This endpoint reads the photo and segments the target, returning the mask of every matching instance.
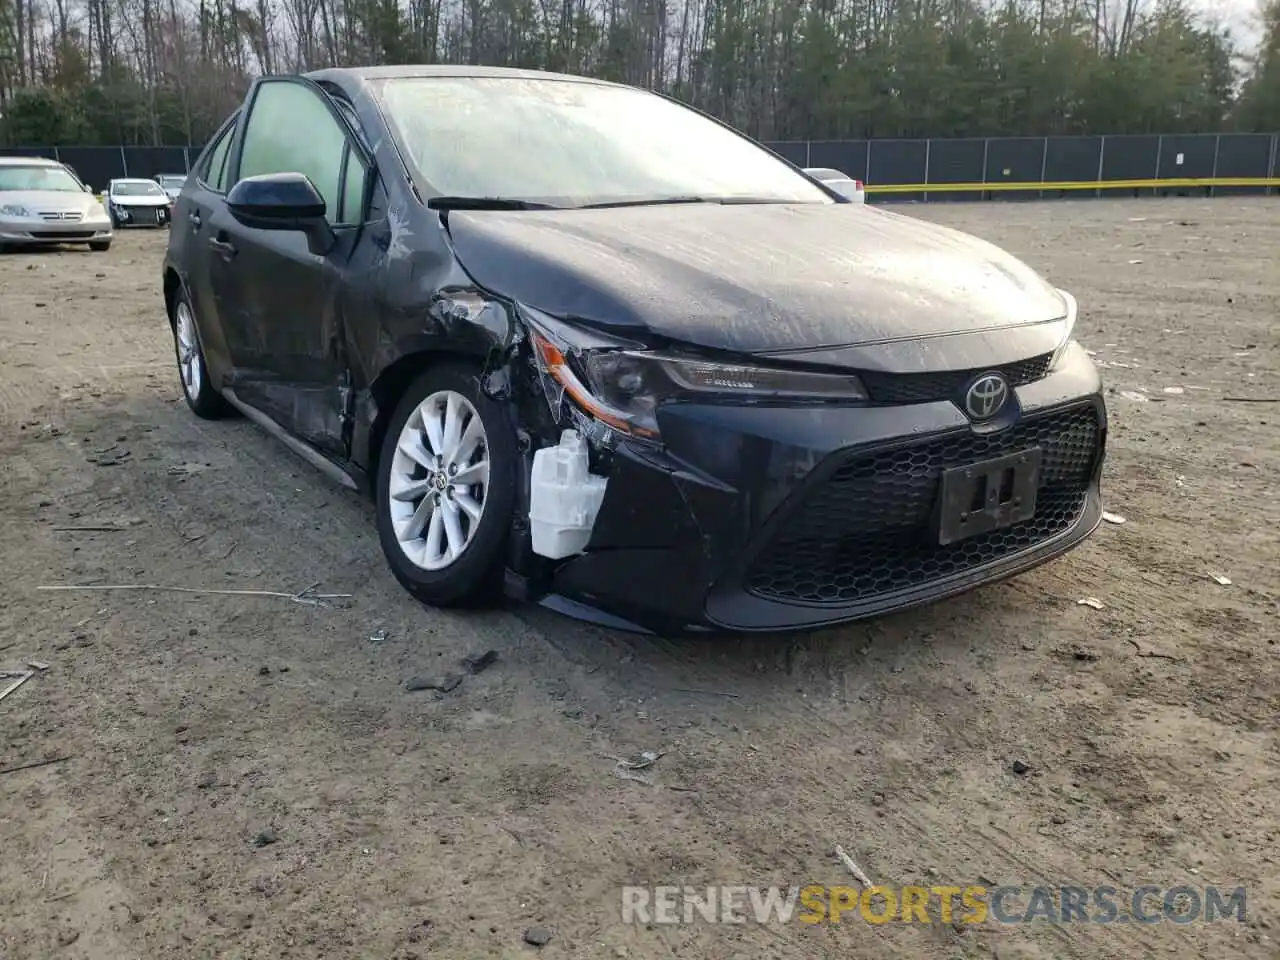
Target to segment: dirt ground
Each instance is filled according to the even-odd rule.
[[[333,485],[246,421],[200,422],[183,405],[158,285],[164,233],[124,233],[106,256],[70,251],[0,257],[0,559],[0,669],[38,659],[50,665],[0,703],[0,958],[548,957],[839,958],[1277,957],[1280,935],[1280,538],[1280,405],[1280,385],[1280,197],[914,206],[907,213],[964,228],[1007,247],[1079,297],[1079,336],[1104,365],[1112,427],[1104,487],[1108,509],[1126,517],[1065,558],[1016,579],[914,612],[817,635],[675,642],[603,631],[521,605],[479,615],[435,612],[411,602],[382,564],[369,504]],[[866,924],[622,924],[621,887],[631,884],[848,884],[838,842],[878,884],[1110,886],[1246,886],[1248,920],[1142,925]],[[457,670],[461,656],[493,648],[499,660],[449,693],[406,691],[409,677]],[[282,592],[287,596],[39,590],[50,584],[139,584]],[[660,751],[649,785],[617,777],[611,758]],[[287,598],[317,581],[321,592],[353,595],[320,609]],[[540,951],[522,941],[535,924],[552,934]]]

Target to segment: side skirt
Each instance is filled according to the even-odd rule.
[[[221,391],[222,396],[237,410],[314,467],[342,486],[355,491],[360,491],[364,489],[358,477],[346,468],[311,447],[288,432],[275,421],[259,410],[240,401],[231,387],[224,387]]]

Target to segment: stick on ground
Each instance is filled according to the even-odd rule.
[[[868,889],[873,886],[872,882],[856,863],[843,849],[838,843],[835,847],[835,853],[845,866],[864,889]]]
[[[294,594],[276,591],[203,588],[194,588],[149,584],[127,584],[125,585],[41,585],[36,588],[43,591],[155,591],[210,595],[253,596],[279,598],[306,605],[323,606],[326,600],[351,598],[351,594],[316,594],[311,592],[318,583]]]

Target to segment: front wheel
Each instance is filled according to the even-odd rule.
[[[229,415],[231,409],[222,396],[215,391],[209,380],[208,372],[193,312],[185,291],[180,290],[175,297],[172,315],[175,347],[181,383],[186,401],[194,413],[204,419],[219,419]]]
[[[440,607],[483,604],[494,600],[500,591],[515,496],[516,438],[505,408],[482,392],[479,371],[462,366],[442,365],[425,372],[403,395],[387,428],[378,463],[376,509],[379,540],[390,567],[401,584],[419,600]]]
[[[111,244],[110,240],[104,241],[90,241],[88,244],[89,249],[94,252],[105,252],[109,251]]]

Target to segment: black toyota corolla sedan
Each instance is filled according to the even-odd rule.
[[[261,79],[203,152],[176,205],[162,282],[184,393],[197,416],[246,415],[338,481],[373,495],[381,544],[395,577],[420,600],[444,607],[513,594],[600,622],[656,630],[814,628],[926,602],[1025,570],[1075,547],[1098,526],[1106,415],[1097,370],[1072,336],[1077,303],[991,243],[881,209],[852,204],[750,139],[675,101],[630,87],[557,74],[471,67],[385,67]]]

